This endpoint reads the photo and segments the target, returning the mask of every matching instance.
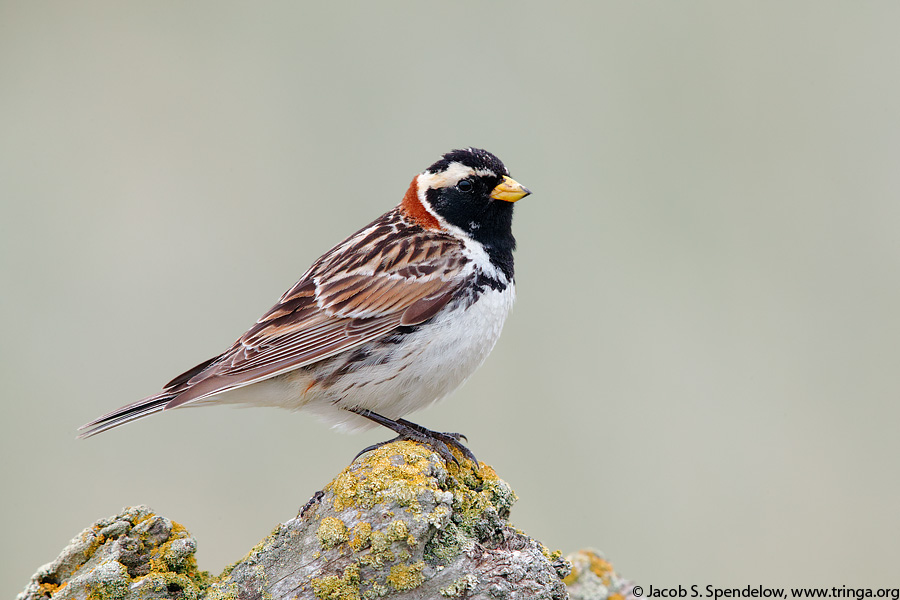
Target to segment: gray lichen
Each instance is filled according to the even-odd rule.
[[[142,507],[126,509],[121,515],[100,521],[77,536],[55,561],[39,569],[18,600],[69,599],[124,599],[176,598],[185,600],[282,599],[358,600],[380,598],[562,599],[568,597],[566,583],[583,586],[592,570],[590,560],[574,579],[565,560],[508,524],[509,512],[516,498],[512,489],[485,464],[476,469],[460,456],[461,465],[447,465],[430,450],[413,442],[395,442],[366,453],[343,471],[293,519],[282,524],[240,560],[214,579],[198,570],[194,558],[196,543],[181,526]],[[572,596],[580,598],[609,598],[620,589],[606,584],[607,596]]]
[[[591,549],[584,549],[565,557],[572,566],[571,572],[564,580],[568,587],[571,600],[634,600],[633,590],[634,584],[618,575],[614,570],[611,564],[598,551]]]

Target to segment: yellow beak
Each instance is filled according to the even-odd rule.
[[[503,176],[503,181],[493,189],[489,196],[495,200],[500,200],[510,202],[515,202],[523,198],[531,193],[529,190],[508,176]]]

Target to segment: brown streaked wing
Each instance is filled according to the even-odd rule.
[[[195,374],[188,383],[190,387],[168,403],[169,408],[263,380],[335,355],[383,335],[401,325],[414,325],[428,320],[447,304],[466,277],[466,260],[459,251],[460,243],[452,237],[395,221],[395,226],[362,229],[355,237],[366,237],[364,248],[351,238],[339,246],[337,253],[328,253],[269,311],[228,351],[205,371]]]
[[[412,278],[391,274],[372,275],[352,275],[320,285],[319,301],[324,310],[335,316],[365,318],[386,315],[404,310],[422,298],[431,296],[446,286],[448,282],[437,276]]]

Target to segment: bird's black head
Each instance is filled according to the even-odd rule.
[[[450,151],[417,177],[418,198],[442,221],[441,225],[448,229],[457,228],[484,246],[494,262],[508,260],[511,268],[511,254],[516,244],[511,229],[513,203],[527,195],[529,191],[509,177],[509,172],[499,158],[484,150],[473,148]]]

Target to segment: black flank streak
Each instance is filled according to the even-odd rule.
[[[475,280],[475,285],[480,294],[488,287],[493,290],[498,291],[502,291],[509,287],[507,283],[495,278],[489,276],[483,273],[479,272]]]

